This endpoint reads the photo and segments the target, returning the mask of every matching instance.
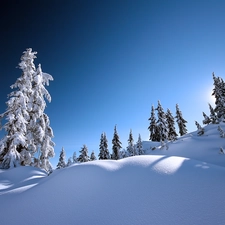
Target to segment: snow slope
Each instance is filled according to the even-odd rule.
[[[199,137],[194,133],[180,139],[173,144],[169,143],[169,150],[149,150],[148,153],[167,155],[149,155],[132,157],[117,161],[107,160],[76,164],[64,169],[56,170],[49,176],[41,170],[30,167],[22,167],[9,170],[0,170],[0,209],[1,215],[0,224],[5,225],[25,224],[32,225],[46,224],[51,225],[71,224],[84,225],[94,224],[99,225],[164,225],[185,224],[224,225],[225,217],[225,197],[223,193],[225,186],[225,167],[219,166],[225,159],[224,155],[219,154],[218,146],[225,143],[225,139],[219,137],[218,132],[214,126],[208,126],[205,137]],[[146,142],[144,146],[148,147],[154,143]],[[180,157],[186,154],[190,158]],[[207,163],[211,161],[216,163]]]

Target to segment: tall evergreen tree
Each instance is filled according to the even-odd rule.
[[[111,158],[115,160],[118,160],[120,157],[120,149],[123,147],[121,146],[122,144],[119,139],[119,136],[117,132],[116,125],[114,128],[114,135],[112,141],[112,154]]]
[[[32,52],[31,48],[25,51],[21,58],[21,62],[19,63],[19,67],[22,71],[22,74],[11,87],[14,91],[10,93],[6,112],[0,115],[0,118],[5,118],[7,122],[2,127],[6,130],[6,135],[0,142],[0,167],[5,168],[14,167],[20,165],[35,165],[45,169],[46,171],[51,170],[51,165],[48,158],[54,156],[54,142],[51,141],[53,134],[50,124],[49,119],[45,113],[44,115],[45,104],[44,97],[51,101],[50,96],[44,86],[49,84],[49,80],[53,80],[52,76],[42,72],[40,66],[36,69],[33,62],[36,57],[37,52]]]
[[[161,105],[160,101],[158,101],[158,107],[156,109],[158,112],[158,118],[157,125],[160,137],[160,141],[163,141],[168,139],[168,126],[165,113],[164,112],[163,107]]]
[[[149,119],[148,120],[150,121],[150,125],[149,125],[148,129],[150,133],[150,137],[149,140],[154,141],[160,141],[160,137],[159,132],[157,125],[155,114],[155,110],[153,105],[152,104],[151,111],[151,115]]]
[[[127,151],[130,157],[131,156],[135,156],[136,154],[133,142],[134,142],[132,131],[130,128],[130,131],[128,141]]]
[[[175,127],[175,123],[174,118],[170,110],[168,109],[167,108],[166,118],[168,126],[168,140],[172,140],[170,141],[176,140],[178,135],[177,135]]]
[[[83,145],[83,146],[80,151],[80,156],[79,154],[78,161],[81,162],[88,162],[90,160],[88,154],[88,149],[86,145]]]
[[[182,113],[179,108],[178,104],[176,104],[176,117],[175,115],[176,121],[178,125],[180,136],[182,136],[187,133],[186,125],[187,121],[183,118]]]
[[[217,118],[219,122],[225,122],[225,84],[222,78],[218,77],[217,78],[213,72],[214,87],[212,95],[214,95],[215,99],[215,107],[214,111],[216,114]]]
[[[66,156],[64,148],[62,146],[62,149],[60,153],[59,160],[59,161],[57,165],[57,169],[60,169],[66,167]]]
[[[139,155],[143,155],[144,154],[144,150],[143,149],[141,136],[139,133],[137,144],[136,142],[136,146],[138,154]]]

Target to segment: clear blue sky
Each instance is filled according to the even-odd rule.
[[[100,136],[102,132],[106,132],[110,149],[115,123],[124,148],[127,146],[127,139],[131,128],[136,142],[139,132],[144,140],[148,140],[149,134],[148,130],[151,105],[156,105],[159,99],[164,109],[170,108],[174,115],[176,102],[178,103],[185,119],[188,121],[187,127],[189,132],[196,130],[194,121],[202,122],[202,111],[209,113],[208,102],[212,101],[210,94],[213,82],[211,74],[213,70],[217,76],[223,77],[225,73],[225,1],[211,0],[168,1],[154,0],[123,0],[87,1],[67,0],[61,1],[42,0],[38,1],[3,1],[0,10],[0,26],[1,32],[0,53],[1,84],[0,93],[0,111],[4,112],[6,108],[5,102],[10,91],[9,87],[22,73],[16,67],[24,50],[30,47],[38,53],[35,64],[41,63],[43,71],[50,74],[55,78],[48,88],[53,100],[47,107],[46,112],[49,116],[54,133],[55,150],[56,156],[51,162],[56,165],[60,151],[63,145],[69,158],[75,150],[78,156],[83,143],[87,145],[90,154],[93,149],[98,154]]]

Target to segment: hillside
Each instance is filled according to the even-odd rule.
[[[147,142],[143,143],[147,150],[146,155],[132,157],[116,161],[110,160],[76,164],[64,169],[56,170],[49,176],[40,169],[29,167],[21,167],[9,170],[0,170],[0,190],[1,224],[7,225],[22,224],[37,225],[41,224],[56,225],[65,224],[70,225],[74,224],[83,225],[91,224],[102,225],[141,225],[152,224],[156,225],[191,224],[224,224],[225,218],[225,197],[223,193],[225,185],[225,155],[219,153],[219,148],[224,147],[225,139],[220,138],[216,125],[205,126],[205,135],[199,136],[194,132],[180,138],[173,143],[168,143],[168,150],[164,149],[149,150],[157,143]]]

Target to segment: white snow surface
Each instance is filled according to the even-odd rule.
[[[225,196],[223,192],[225,188],[225,154],[219,154],[219,148],[225,146],[225,138],[220,138],[216,125],[210,125],[205,128],[205,136],[199,136],[194,132],[180,138],[174,143],[168,143],[168,150],[148,150],[146,154],[155,154],[151,155],[136,156],[119,160],[100,160],[73,165],[64,169],[56,170],[49,176],[42,170],[31,167],[20,167],[8,170],[0,170],[0,209],[1,215],[0,224],[5,225],[25,224],[32,225],[44,224],[49,225],[90,225],[172,225],[176,224],[189,225],[201,224],[208,225],[225,225]],[[144,146],[148,148],[156,144],[145,141]]]

